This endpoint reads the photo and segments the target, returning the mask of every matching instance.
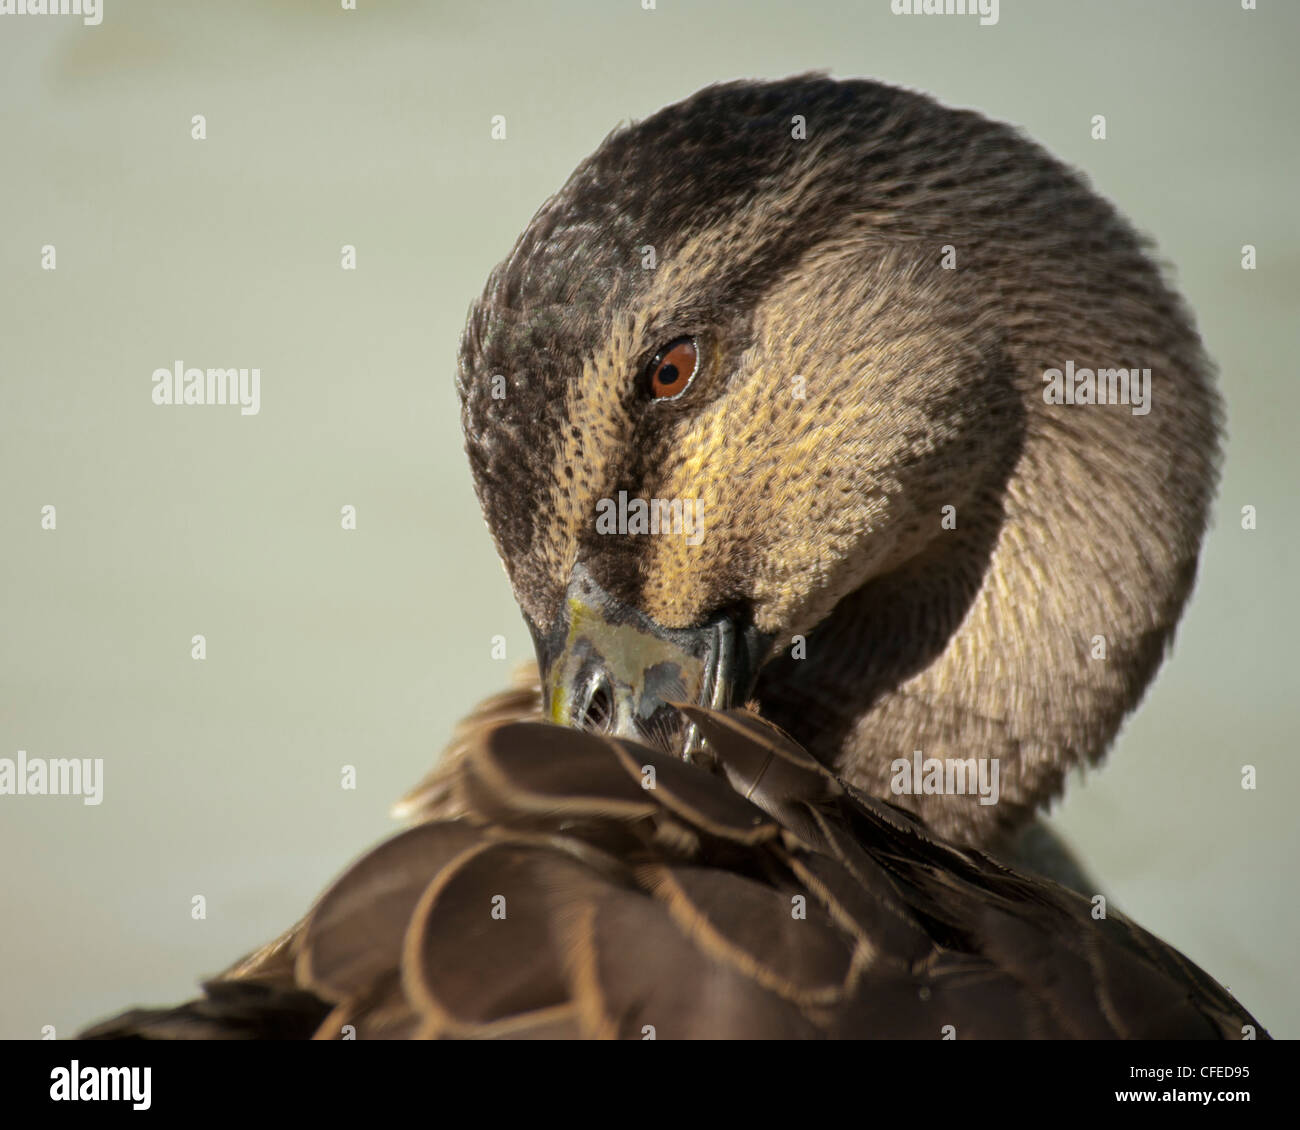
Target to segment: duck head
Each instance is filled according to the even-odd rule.
[[[1099,758],[1156,670],[1191,586],[1218,463],[1218,403],[1192,320],[1130,227],[1076,175],[1010,128],[883,84],[813,77],[713,87],[610,136],[538,212],[470,312],[457,373],[465,435],[479,501],[536,644],[546,709],[553,720],[650,738],[691,757],[703,748],[669,702],[751,703],[854,785],[889,798],[897,758],[996,758],[1000,767],[1000,803],[946,793],[895,797],[957,840],[993,845],[1057,792],[1069,767]],[[1125,403],[1054,403],[1052,370],[1150,370],[1143,405],[1131,389]]]

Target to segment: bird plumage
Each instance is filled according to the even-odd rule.
[[[1191,588],[1219,460],[1219,400],[1192,319],[1130,226],[1077,175],[1010,128],[879,83],[809,77],[716,86],[611,135],[538,212],[469,313],[457,374],[467,451],[484,514],[538,648],[541,668],[469,715],[441,762],[401,805],[412,826],[361,859],[286,933],[209,984],[202,1002],[110,1020],[92,1035],[500,1036],[902,1036],[1172,1036],[1240,1038],[1259,1026],[1223,989],[1169,946],[1083,896],[995,859],[1059,790],[1070,767],[1097,761],[1155,673]],[[891,793],[892,762],[920,750],[935,758],[981,758],[1001,765],[1002,798]],[[1068,364],[1151,368],[1149,412],[1115,404],[1056,405],[1043,395],[1045,370]],[[701,540],[602,533],[592,520],[599,503],[620,493],[701,503],[707,527]],[[699,367],[680,398],[648,400],[642,371],[673,340],[690,340]],[[660,700],[693,663],[751,684],[730,702],[707,677],[670,729]],[[625,713],[575,714],[565,694],[615,689]],[[619,729],[600,735],[542,723],[542,715]],[[648,662],[661,676],[653,695],[637,674]]]
[[[494,723],[476,729],[448,782],[462,818],[423,820],[362,857],[337,880],[286,937],[209,986],[209,997],[176,1010],[129,1014],[89,1035],[179,1038],[211,1033],[231,1037],[293,1033],[285,1012],[318,1038],[647,1038],[940,1038],[950,1026],[956,1038],[1240,1038],[1259,1024],[1200,969],[1112,909],[1098,918],[1091,900],[1048,881],[1019,874],[979,851],[945,843],[913,816],[841,782],[782,733],[753,714],[686,707],[717,755],[721,776],[633,742],[535,722]],[[249,1007],[261,1010],[266,1032],[247,1023]]]
[[[566,583],[581,563],[620,601],[669,629],[697,624],[718,608],[743,607],[773,644],[754,693],[762,712],[869,794],[886,795],[892,757],[996,756],[1003,768],[1003,800],[993,807],[955,796],[916,797],[917,810],[944,835],[986,847],[1002,843],[1059,791],[1069,768],[1097,761],[1157,670],[1191,587],[1216,476],[1220,409],[1210,366],[1186,307],[1163,280],[1145,242],[1083,179],[1012,128],[880,83],[810,77],[714,86],[610,136],[539,211],[470,312],[457,373],[467,450],[482,507],[524,613],[540,633],[562,616]],[[1151,407],[1046,404],[1043,371],[1068,364],[1151,368]],[[619,494],[700,502],[704,539],[603,535],[592,520],[598,502]],[[644,401],[637,371],[661,344],[684,333],[700,341],[701,371],[687,395],[667,405]]]

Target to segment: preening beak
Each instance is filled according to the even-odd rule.
[[[548,717],[559,724],[669,745],[689,761],[698,756],[704,746],[698,734],[670,704],[680,702],[722,708],[743,703],[752,690],[771,640],[738,615],[721,614],[695,629],[669,629],[613,598],[580,563],[574,571],[559,619],[545,634],[532,624]]]

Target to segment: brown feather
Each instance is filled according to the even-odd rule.
[[[252,1034],[261,1018],[268,1032],[286,1031],[285,1010],[298,1018],[299,1032],[336,1040],[349,1024],[361,1038],[426,1037],[500,1038],[685,1036],[938,1038],[950,1024],[959,1037],[1240,1038],[1254,1018],[1186,958],[1114,912],[1096,921],[1087,898],[935,836],[919,819],[858,792],[814,764],[781,732],[749,713],[691,710],[690,715],[715,745],[716,773],[630,743],[537,723],[493,723],[469,736],[448,783],[469,804],[462,821],[428,821],[398,835],[357,862],[323,895],[294,934],[207,986],[207,998],[168,1012],[127,1014],[92,1034],[172,1038]],[[732,781],[750,782],[764,809],[735,792]],[[657,768],[656,787],[641,788],[641,766]],[[773,814],[798,811],[796,834]]]

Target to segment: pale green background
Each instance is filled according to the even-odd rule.
[[[1217,519],[1174,657],[1103,770],[1075,782],[1057,820],[1121,907],[1225,981],[1278,1035],[1300,1035],[1300,989],[1295,981],[1297,806],[1295,635],[1297,353],[1297,52],[1300,5],[1279,0],[1144,3],[1005,0],[997,27],[961,18],[892,17],[886,0],[780,3],[524,3],[281,3],[108,0],[102,27],[49,17],[0,17],[0,141],[6,185],[0,210],[0,755],[103,757],[107,781],[101,808],[66,798],[0,798],[0,1036],[35,1037],[47,1023],[68,1037],[80,1024],[136,1002],[167,1002],[294,919],[343,864],[390,829],[386,806],[424,771],[466,707],[499,686],[530,646],[477,511],[461,452],[451,372],[466,306],[537,206],[620,119],[643,116],[713,80],[819,70],[884,78],[1016,123],[1075,165],[1160,243],[1221,367],[1232,429]],[[149,374],[177,360],[262,368],[262,413],[154,407]],[[1246,502],[1258,506],[1260,529],[1245,534],[1236,515]],[[1090,141],[1089,118],[1107,114],[1110,140]],[[342,244],[359,247],[359,271],[339,270]],[[1238,249],[1258,245],[1260,270],[1242,272]],[[340,532],[341,505],[358,507],[359,531]],[[494,633],[509,637],[509,663],[489,658]],[[1258,791],[1238,787],[1243,762],[1259,767]],[[43,243],[57,245],[57,272],[38,269]],[[508,141],[489,139],[491,115],[507,115]],[[209,659],[190,660],[192,634],[207,634]],[[58,532],[38,528],[45,503],[58,506]],[[194,113],[207,115],[208,141],[189,138]],[[357,766],[359,789],[340,789],[342,765]],[[208,898],[207,920],[190,919],[192,895]]]

